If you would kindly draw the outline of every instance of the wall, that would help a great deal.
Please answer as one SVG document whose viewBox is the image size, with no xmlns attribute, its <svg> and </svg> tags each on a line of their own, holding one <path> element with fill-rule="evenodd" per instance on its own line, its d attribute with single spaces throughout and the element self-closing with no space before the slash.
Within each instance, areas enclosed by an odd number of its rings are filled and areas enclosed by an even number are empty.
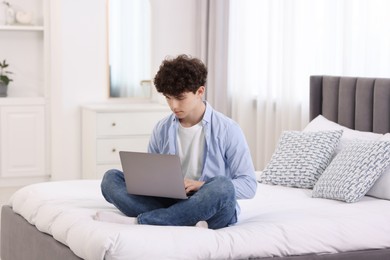
<svg viewBox="0 0 390 260">
<path fill-rule="evenodd" d="M 150 0 L 151 6 L 151 15 L 152 19 L 151 23 L 152 31 L 152 37 L 151 55 L 152 59 L 151 64 L 151 79 L 153 79 L 163 59 L 176 56 L 180 54 L 189 54 L 195 56 L 200 57 L 200 40 L 198 26 L 198 17 L 197 13 L 199 0 L 163 0 Z M 164 97 L 154 92 L 154 100 L 160 103 L 164 103 L 166 102 Z"/>
<path fill-rule="evenodd" d="M 81 178 L 81 123 L 80 108 L 83 104 L 108 101 L 107 53 L 106 0 L 56 0 L 51 2 L 51 86 L 50 118 L 51 142 L 50 146 L 52 179 L 57 180 Z M 195 12 L 196 0 L 151 0 L 153 21 L 152 22 L 152 37 L 153 41 L 152 54 L 152 76 L 156 72 L 163 58 L 167 55 L 175 55 L 181 53 L 188 53 L 195 56 L 197 50 L 196 23 L 196 16 Z"/>
<path fill-rule="evenodd" d="M 186 53 L 186 54 L 197 55 L 199 40 L 197 33 L 197 17 L 196 13 L 197 9 L 197 0 L 150 0 L 151 4 L 152 28 L 152 76 L 157 72 L 161 62 L 166 56 L 175 56 Z"/>
</svg>

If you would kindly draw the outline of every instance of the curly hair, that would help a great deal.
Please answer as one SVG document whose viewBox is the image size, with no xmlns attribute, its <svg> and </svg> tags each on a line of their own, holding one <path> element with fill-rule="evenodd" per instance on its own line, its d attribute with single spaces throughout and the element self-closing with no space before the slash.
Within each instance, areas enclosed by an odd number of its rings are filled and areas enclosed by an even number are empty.
<svg viewBox="0 0 390 260">
<path fill-rule="evenodd" d="M 196 58 L 192 58 L 189 56 L 184 54 L 172 59 L 165 59 L 162 63 L 154 79 L 154 83 L 157 91 L 165 95 L 178 96 L 185 92 L 192 92 L 195 94 L 199 87 L 205 86 L 207 78 L 207 69 L 203 62 Z"/>
</svg>

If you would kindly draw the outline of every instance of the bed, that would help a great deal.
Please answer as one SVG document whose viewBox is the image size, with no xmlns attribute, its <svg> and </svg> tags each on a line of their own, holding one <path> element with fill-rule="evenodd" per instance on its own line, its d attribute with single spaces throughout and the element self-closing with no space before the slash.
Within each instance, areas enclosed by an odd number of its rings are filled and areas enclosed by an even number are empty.
<svg viewBox="0 0 390 260">
<path fill-rule="evenodd" d="M 288 131 L 284 133 L 270 162 L 262 172 L 257 172 L 259 183 L 255 199 L 239 201 L 242 211 L 237 224 L 218 230 L 212 230 L 194 227 L 173 227 L 126 225 L 95 221 L 93 217 L 97 210 L 115 210 L 100 194 L 100 180 L 80 180 L 40 183 L 27 186 L 17 191 L 8 204 L 2 207 L 1 228 L 1 260 L 34 259 L 251 259 L 390 259 L 390 168 L 389 164 L 390 118 L 390 79 L 323 76 L 310 76 L 310 124 L 301 131 Z M 290 155 L 299 146 L 290 140 L 302 142 L 302 138 L 321 150 L 321 154 L 310 152 L 292 160 L 292 164 L 309 154 L 323 168 L 317 179 L 309 183 L 306 178 L 281 168 L 280 159 Z M 356 179 L 347 179 L 332 185 L 332 181 L 343 176 L 333 176 L 343 162 L 357 160 L 347 156 L 359 149 L 363 153 L 370 153 L 367 159 L 359 159 L 357 163 L 360 168 L 361 161 L 371 165 L 366 170 L 367 174 L 357 177 L 357 183 L 344 195 L 342 191 Z M 287 156 L 283 148 L 285 143 L 290 145 Z M 311 163 L 303 175 L 314 170 Z M 314 169 L 318 174 L 319 166 Z"/>
</svg>

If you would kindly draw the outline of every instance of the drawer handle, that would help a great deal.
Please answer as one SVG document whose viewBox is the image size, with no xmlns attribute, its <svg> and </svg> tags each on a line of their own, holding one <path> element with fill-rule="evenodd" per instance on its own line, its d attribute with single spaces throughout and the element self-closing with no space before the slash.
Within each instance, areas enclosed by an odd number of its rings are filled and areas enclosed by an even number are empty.
<svg viewBox="0 0 390 260">
<path fill-rule="evenodd" d="M 115 127 L 116 125 L 115 121 L 114 123 L 113 121 L 112 126 Z"/>
<path fill-rule="evenodd" d="M 113 148 L 112 151 L 114 154 L 116 152 L 116 148 Z"/>
</svg>

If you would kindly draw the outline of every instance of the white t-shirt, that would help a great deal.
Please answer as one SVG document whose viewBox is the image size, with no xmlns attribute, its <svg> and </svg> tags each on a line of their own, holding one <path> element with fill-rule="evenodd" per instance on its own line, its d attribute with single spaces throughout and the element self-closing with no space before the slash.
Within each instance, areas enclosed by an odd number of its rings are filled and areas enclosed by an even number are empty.
<svg viewBox="0 0 390 260">
<path fill-rule="evenodd" d="M 190 179 L 197 180 L 200 178 L 202 170 L 203 165 L 204 147 L 205 142 L 204 133 L 201 121 L 199 123 L 193 126 L 188 128 L 184 127 L 179 123 L 179 127 L 177 136 L 178 146 L 178 151 L 181 162 L 182 170 L 185 177 Z"/>
</svg>

